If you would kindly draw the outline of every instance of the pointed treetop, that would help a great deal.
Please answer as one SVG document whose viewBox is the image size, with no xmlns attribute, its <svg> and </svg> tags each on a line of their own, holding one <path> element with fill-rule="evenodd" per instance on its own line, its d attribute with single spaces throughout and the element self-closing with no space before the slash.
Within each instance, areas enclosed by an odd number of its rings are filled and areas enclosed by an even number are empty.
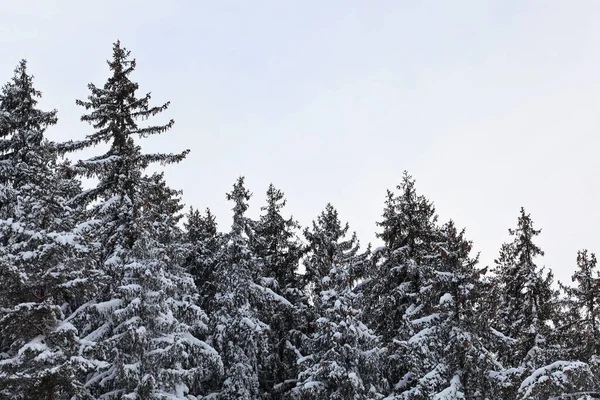
<svg viewBox="0 0 600 400">
<path fill-rule="evenodd" d="M 263 211 L 267 211 L 270 213 L 274 213 L 280 211 L 286 204 L 286 200 L 282 191 L 278 189 L 271 183 L 267 191 L 267 205 L 260 208 Z"/>
<path fill-rule="evenodd" d="M 201 241 L 213 237 L 217 234 L 217 225 L 215 216 L 211 212 L 209 208 L 207 208 L 204 216 L 197 210 L 191 207 L 187 215 L 187 222 L 184 223 L 184 227 L 187 231 L 188 239 L 192 242 Z"/>
<path fill-rule="evenodd" d="M 394 250 L 408 245 L 410 255 L 414 256 L 421 243 L 430 242 L 436 226 L 437 218 L 433 202 L 429 201 L 425 196 L 417 194 L 415 187 L 415 180 L 404 170 L 401 183 L 397 185 L 398 195 L 388 190 L 382 221 L 376 224 L 384 230 L 376 235 L 383 240 L 389 250 Z"/>
<path fill-rule="evenodd" d="M 328 235 L 333 240 L 337 240 L 344 237 L 347 233 L 349 229 L 349 223 L 342 224 L 338 216 L 338 212 L 331 203 L 327 203 L 325 208 L 317 218 L 316 222 L 313 220 L 313 227 L 315 232 L 322 232 Z"/>
<path fill-rule="evenodd" d="M 246 225 L 245 213 L 248 209 L 248 202 L 252 195 L 250 191 L 245 188 L 244 183 L 244 176 L 239 176 L 231 192 L 226 194 L 227 200 L 235 202 L 235 204 L 232 210 L 234 211 L 232 230 L 235 233 L 241 233 L 244 229 Z"/>
<path fill-rule="evenodd" d="M 24 147 L 39 146 L 43 139 L 43 133 L 47 127 L 57 123 L 57 110 L 45 112 L 35 108 L 42 93 L 33 87 L 33 75 L 27 74 L 27 61 L 22 59 L 14 70 L 14 75 L 10 82 L 4 85 L 0 93 L 0 147 L 0 151 L 8 151 L 10 147 Z M 11 138 L 3 139 L 11 135 Z"/>
<path fill-rule="evenodd" d="M 522 206 L 520 210 L 520 215 L 518 219 L 518 224 L 516 229 L 509 229 L 510 236 L 516 236 L 515 245 L 516 246 L 515 251 L 523 251 L 523 256 L 528 258 L 524 261 L 528 261 L 538 255 L 543 256 L 544 252 L 539 247 L 533 243 L 532 239 L 541 233 L 541 229 L 538 230 L 534 229 L 531 215 L 526 213 L 524 208 Z"/>
<path fill-rule="evenodd" d="M 61 152 L 69 152 L 79 150 L 96 145 L 102 142 L 111 143 L 111 149 L 108 154 L 96 157 L 88 161 L 84 166 L 89 169 L 98 164 L 116 161 L 115 157 L 134 157 L 138 168 L 144 169 L 151 163 L 159 162 L 163 165 L 178 162 L 184 159 L 190 150 L 186 150 L 178 154 L 141 154 L 140 148 L 134 144 L 134 135 L 143 138 L 151 135 L 164 133 L 172 127 L 174 123 L 172 119 L 164 125 L 139 126 L 138 121 L 145 120 L 167 109 L 170 103 L 168 102 L 158 106 L 150 106 L 151 93 L 148 93 L 139 98 L 136 94 L 139 84 L 130 80 L 129 75 L 134 71 L 136 66 L 135 59 L 130 59 L 130 52 L 117 41 L 113 46 L 113 59 L 107 61 L 112 74 L 105 83 L 103 88 L 98 87 L 91 82 L 88 86 L 91 93 L 86 100 L 77 100 L 76 104 L 92 111 L 82 116 L 81 120 L 90 123 L 96 131 L 87 136 L 85 140 L 67 143 L 60 148 Z"/>
</svg>

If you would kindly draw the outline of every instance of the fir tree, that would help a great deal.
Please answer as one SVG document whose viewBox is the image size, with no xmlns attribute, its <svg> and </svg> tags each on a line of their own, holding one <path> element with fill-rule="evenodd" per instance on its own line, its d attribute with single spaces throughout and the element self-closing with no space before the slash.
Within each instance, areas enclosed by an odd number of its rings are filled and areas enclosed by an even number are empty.
<svg viewBox="0 0 600 400">
<path fill-rule="evenodd" d="M 90 269 L 80 235 L 82 227 L 76 226 L 77 209 L 67 206 L 68 201 L 80 191 L 79 183 L 61 173 L 67 164 L 59 164 L 54 144 L 44 139 L 45 129 L 57 123 L 56 111 L 45 112 L 37 108 L 37 100 L 42 94 L 33 87 L 33 77 L 27 73 L 26 62 L 21 61 L 11 82 L 3 87 L 0 96 L 0 186 L 4 195 L 0 204 L 0 235 L 2 242 L 0 249 L 0 373 L 0 397 L 13 399 L 89 397 L 82 381 L 89 366 L 73 351 L 79 340 L 77 330 L 68 320 L 72 311 L 94 292 L 94 272 Z"/>
<path fill-rule="evenodd" d="M 541 231 L 534 229 L 531 217 L 521 208 L 516 230 L 510 229 L 509 234 L 514 237 L 512 242 L 503 244 L 493 272 L 492 284 L 497 293 L 491 322 L 493 331 L 499 339 L 497 350 L 500 355 L 499 359 L 505 369 L 493 375 L 509 397 L 520 395 L 524 398 L 543 398 L 558 386 L 561 390 L 571 388 L 569 384 L 576 378 L 585 380 L 589 370 L 585 364 L 567 361 L 556 361 L 561 354 L 561 349 L 552 339 L 554 335 L 553 327 L 557 316 L 558 306 L 557 293 L 552 287 L 553 276 L 551 272 L 547 273 L 536 265 L 535 258 L 544 254 L 534 241 Z M 566 379 L 570 373 L 574 379 Z M 564 370 L 570 372 L 563 375 Z"/>
<path fill-rule="evenodd" d="M 352 291 L 355 279 L 351 272 L 363 270 L 369 252 L 358 254 L 359 244 L 355 234 L 348 240 L 344 239 L 349 228 L 348 224 L 343 225 L 338 218 L 338 213 L 329 203 L 313 224 L 313 231 L 304 231 L 308 241 L 309 256 L 306 261 L 308 270 L 313 271 L 313 278 L 319 276 L 320 280 L 315 282 L 314 305 L 315 320 L 311 323 L 313 330 L 305 341 L 303 348 L 305 356 L 300 359 L 300 369 L 297 386 L 291 393 L 293 398 L 364 399 L 381 397 L 381 389 L 385 384 L 380 377 L 382 352 L 378 339 L 361 320 L 361 314 L 357 307 L 357 294 Z M 329 272 L 323 277 L 326 263 L 329 263 Z"/>
<path fill-rule="evenodd" d="M 571 287 L 558 282 L 565 296 L 562 300 L 561 317 L 560 321 L 557 325 L 557 335 L 563 348 L 569 359 L 579 360 L 588 364 L 594 374 L 594 387 L 598 387 L 600 383 L 600 350 L 599 346 L 600 324 L 598 313 L 600 309 L 600 278 L 597 268 L 597 261 L 594 253 L 589 254 L 587 250 L 582 250 L 577 253 L 577 268 L 572 277 L 575 286 Z"/>
<path fill-rule="evenodd" d="M 168 105 L 149 106 L 150 93 L 137 98 L 138 84 L 129 79 L 136 66 L 128 51 L 117 42 L 113 45 L 113 59 L 107 62 L 112 74 L 102 89 L 90 83 L 91 94 L 86 101 L 78 101 L 89 113 L 81 118 L 96 129 L 82 141 L 68 143 L 60 148 L 63 152 L 83 149 L 105 141 L 110 144 L 109 152 L 77 163 L 75 171 L 87 177 L 98 178 L 99 184 L 78 197 L 87 204 L 87 219 L 99 225 L 86 239 L 95 246 L 95 259 L 101 267 L 105 283 L 103 292 L 74 317 L 86 336 L 79 352 L 97 364 L 96 372 L 88 377 L 86 384 L 97 398 L 135 398 L 146 399 L 158 397 L 181 398 L 188 395 L 202 395 L 206 389 L 202 383 L 219 374 L 221 362 L 215 350 L 201 340 L 207 333 L 206 315 L 197 305 L 197 296 L 193 278 L 183 271 L 183 250 L 176 242 L 181 235 L 176 225 L 181 207 L 177 192 L 167 187 L 161 174 L 146 176 L 143 171 L 152 163 L 168 164 L 181 161 L 188 151 L 177 154 L 144 154 L 134 140 L 134 136 L 145 137 L 166 132 L 173 124 L 172 120 L 165 125 L 138 126 L 138 121 L 147 119 L 167 109 Z"/>
<path fill-rule="evenodd" d="M 219 399 L 255 399 L 260 397 L 259 383 L 260 369 L 268 350 L 267 337 L 269 328 L 267 324 L 260 320 L 259 315 L 263 315 L 266 311 L 264 307 L 268 306 L 266 295 L 276 295 L 271 290 L 254 283 L 254 277 L 259 266 L 250 249 L 248 234 L 250 223 L 245 214 L 248 208 L 248 201 L 251 195 L 244 185 L 244 180 L 241 176 L 234 185 L 232 192 L 227 194 L 227 199 L 234 202 L 232 230 L 226 235 L 226 243 L 219 258 L 219 262 L 216 268 L 216 294 L 210 308 L 213 312 L 211 324 L 214 335 L 214 344 L 223 359 L 225 370 L 225 376 L 220 393 Z M 279 300 L 279 296 L 273 299 Z"/>
<path fill-rule="evenodd" d="M 384 344 L 388 347 L 389 356 L 386 377 L 397 391 L 401 392 L 407 388 L 413 377 L 402 349 L 399 344 L 409 339 L 415 332 L 410 320 L 424 306 L 418 303 L 420 290 L 425 287 L 424 276 L 432 270 L 432 259 L 438 256 L 440 251 L 436 244 L 440 237 L 434 206 L 428 199 L 416 192 L 414 180 L 405 171 L 401 184 L 397 186 L 399 194 L 388 191 L 382 221 L 377 224 L 383 229 L 378 235 L 384 242 L 383 246 L 374 251 L 374 259 L 371 264 L 367 278 L 358 288 L 364 293 L 363 307 L 367 321 L 377 335 L 381 336 Z"/>
<path fill-rule="evenodd" d="M 297 272 L 303 248 L 296 234 L 299 224 L 291 217 L 287 219 L 282 216 L 281 212 L 286 203 L 283 193 L 271 184 L 267 191 L 267 204 L 261 208 L 263 212 L 254 225 L 250 244 L 254 255 L 261 266 L 262 275 L 258 283 L 289 301 L 295 307 L 291 307 L 285 302 L 275 302 L 265 315 L 261 316 L 262 320 L 270 326 L 269 345 L 271 349 L 263 367 L 264 372 L 261 378 L 263 397 L 277 398 L 292 385 L 296 376 L 296 364 L 297 356 L 294 350 L 301 346 L 302 332 L 298 328 L 306 324 L 306 298 L 301 290 L 299 276 Z"/>
<path fill-rule="evenodd" d="M 206 309 L 214 297 L 215 293 L 216 269 L 221 253 L 221 249 L 224 244 L 223 235 L 218 232 L 217 225 L 215 217 L 207 207 L 204 215 L 190 207 L 190 209 L 187 215 L 187 220 L 184 224 L 186 232 L 185 242 L 187 243 L 187 256 L 185 264 L 190 274 L 193 276 L 200 295 L 199 304 L 201 308 Z"/>
<path fill-rule="evenodd" d="M 570 333 L 565 339 L 573 353 L 574 358 L 587 361 L 600 355 L 600 320 L 598 314 L 600 307 L 600 278 L 597 268 L 597 261 L 594 253 L 589 254 L 587 250 L 582 250 L 577 253 L 577 268 L 572 277 L 575 287 L 559 284 L 566 295 L 564 306 L 572 317 L 568 325 L 559 326 L 559 329 Z"/>
<path fill-rule="evenodd" d="M 331 267 L 336 257 L 346 257 L 338 260 L 343 263 L 350 259 L 358 256 L 359 242 L 354 232 L 349 239 L 345 239 L 349 229 L 348 223 L 344 224 L 340 222 L 337 210 L 329 202 L 323 211 L 312 224 L 312 229 L 304 229 L 304 235 L 307 242 L 307 254 L 304 260 L 305 273 L 304 278 L 305 289 L 319 294 L 323 280 L 329 276 Z M 362 263 L 356 262 L 350 264 L 349 279 L 355 282 L 361 275 L 370 251 L 361 255 Z"/>
<path fill-rule="evenodd" d="M 286 219 L 281 215 L 281 211 L 286 204 L 285 195 L 271 184 L 267 191 L 267 205 L 261 208 L 263 212 L 254 228 L 254 237 L 253 250 L 263 263 L 263 277 L 273 278 L 275 287 L 280 293 L 284 293 L 286 288 L 295 289 L 298 285 L 297 272 L 302 251 L 302 246 L 296 235 L 299 224 L 292 218 Z"/>
<path fill-rule="evenodd" d="M 464 230 L 459 232 L 452 221 L 440 228 L 439 238 L 434 245 L 438 247 L 439 252 L 420 265 L 421 290 L 415 293 L 412 301 L 414 305 L 404 317 L 410 325 L 408 339 L 398 342 L 400 346 L 396 355 L 405 359 L 408 369 L 402 384 L 396 385 L 397 399 L 475 399 L 494 398 L 494 392 L 488 376 L 489 371 L 498 367 L 493 354 L 487 350 L 487 322 L 478 309 L 478 302 L 483 293 L 483 289 L 479 280 L 480 274 L 486 271 L 476 269 L 477 258 L 470 258 L 471 243 L 464 238 Z"/>
</svg>

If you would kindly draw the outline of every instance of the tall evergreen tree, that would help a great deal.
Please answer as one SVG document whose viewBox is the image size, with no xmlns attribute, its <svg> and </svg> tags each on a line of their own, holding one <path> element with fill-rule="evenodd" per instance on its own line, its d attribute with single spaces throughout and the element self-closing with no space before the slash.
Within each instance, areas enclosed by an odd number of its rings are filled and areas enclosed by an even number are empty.
<svg viewBox="0 0 600 400">
<path fill-rule="evenodd" d="M 177 154 L 144 154 L 134 140 L 135 136 L 144 137 L 165 132 L 174 124 L 172 120 L 164 125 L 139 126 L 138 122 L 149 118 L 167 109 L 169 103 L 158 106 L 149 106 L 150 95 L 136 96 L 138 85 L 129 78 L 136 66 L 128 51 L 117 42 L 113 45 L 113 57 L 108 63 L 112 75 L 102 88 L 89 84 L 91 93 L 87 100 L 76 102 L 90 112 L 81 118 L 92 125 L 95 131 L 80 142 L 70 142 L 60 147 L 63 152 L 79 150 L 104 142 L 111 144 L 108 152 L 77 163 L 74 170 L 85 176 L 99 179 L 96 187 L 82 193 L 79 199 L 87 202 L 87 220 L 98 222 L 98 227 L 87 237 L 95 250 L 95 259 L 103 272 L 105 283 L 102 293 L 73 318 L 86 336 L 79 352 L 97 365 L 96 372 L 88 377 L 86 384 L 98 399 L 127 398 L 151 399 L 156 397 L 179 398 L 189 395 L 202 395 L 206 389 L 203 384 L 221 370 L 221 361 L 214 349 L 201 340 L 207 329 L 207 317 L 197 305 L 194 279 L 182 270 L 183 259 L 181 248 L 172 242 L 180 235 L 175 226 L 181 206 L 176 192 L 166 186 L 161 175 L 146 176 L 143 171 L 152 163 L 168 164 L 181 161 L 188 151 Z"/>
<path fill-rule="evenodd" d="M 386 377 L 397 391 L 403 391 L 411 381 L 412 375 L 406 359 L 399 344 L 409 339 L 414 332 L 413 327 L 409 322 L 415 314 L 421 310 L 422 305 L 415 302 L 419 300 L 419 294 L 424 285 L 425 274 L 431 269 L 430 261 L 439 255 L 439 250 L 435 245 L 440 237 L 434 205 L 422 195 L 417 194 L 413 178 L 405 172 L 401 182 L 397 187 L 399 194 L 388 191 L 382 221 L 377 224 L 383 229 L 377 236 L 385 242 L 382 247 L 374 250 L 374 258 L 366 280 L 358 287 L 364 294 L 363 308 L 365 312 L 367 322 L 388 348 L 389 355 L 387 365 Z"/>
<path fill-rule="evenodd" d="M 565 332 L 565 340 L 576 359 L 588 361 L 600 355 L 600 318 L 598 314 L 600 309 L 600 278 L 597 267 L 597 261 L 594 253 L 589 254 L 587 250 L 582 250 L 577 253 L 577 269 L 571 277 L 576 286 L 572 287 L 559 283 L 566 296 L 564 305 L 570 317 L 567 325 L 559 326 L 559 330 Z"/>
<path fill-rule="evenodd" d="M 320 277 L 315 281 L 314 304 L 315 319 L 311 324 L 314 328 L 308 335 L 303 347 L 305 355 L 299 360 L 300 368 L 297 387 L 291 391 L 292 398 L 362 399 L 382 397 L 381 389 L 385 384 L 380 375 L 382 350 L 379 345 L 379 340 L 362 321 L 361 314 L 357 307 L 357 294 L 352 291 L 356 279 L 351 273 L 362 270 L 370 252 L 358 253 L 359 243 L 354 233 L 349 240 L 344 238 L 350 226 L 339 221 L 337 210 L 329 203 L 313 224 L 313 231 L 306 230 L 305 235 L 308 240 L 309 257 L 306 259 L 307 271 L 311 271 L 313 279 Z M 327 263 L 329 263 L 329 272 L 324 275 Z"/>
<path fill-rule="evenodd" d="M 494 275 L 492 283 L 496 293 L 494 299 L 495 305 L 491 322 L 493 331 L 499 339 L 497 349 L 499 358 L 505 369 L 493 375 L 509 397 L 517 396 L 542 398 L 555 390 L 572 390 L 571 379 L 566 379 L 570 375 L 585 381 L 590 372 L 586 364 L 560 360 L 561 348 L 552 340 L 558 308 L 557 292 L 552 287 L 553 276 L 551 272 L 547 273 L 536 265 L 535 258 L 545 254 L 534 242 L 541 231 L 535 229 L 530 215 L 521 208 L 516 230 L 510 229 L 509 234 L 514 237 L 513 241 L 502 245 L 499 257 L 495 262 Z"/>
<path fill-rule="evenodd" d="M 590 253 L 586 250 L 582 250 L 577 253 L 577 268 L 571 279 L 576 285 L 572 287 L 558 282 L 565 295 L 562 300 L 561 318 L 557 326 L 557 335 L 563 348 L 569 359 L 577 360 L 587 363 L 594 375 L 594 381 L 590 388 L 597 390 L 600 386 L 600 319 L 598 314 L 600 310 L 600 277 L 597 267 L 597 261 L 594 253 Z"/>
<path fill-rule="evenodd" d="M 492 386 L 487 374 L 497 367 L 494 354 L 487 350 L 487 322 L 482 314 L 478 312 L 478 302 L 484 291 L 478 278 L 483 271 L 476 268 L 477 258 L 470 258 L 471 243 L 464 238 L 464 230 L 459 232 L 451 221 L 440 229 L 439 238 L 434 245 L 438 247 L 439 252 L 420 265 L 420 275 L 421 289 L 413 296 L 411 311 L 404 316 L 409 326 L 407 339 L 398 342 L 400 346 L 396 355 L 405 359 L 408 370 L 401 385 L 396 385 L 397 399 L 476 399 L 495 398 Z"/>
<path fill-rule="evenodd" d="M 253 232 L 250 243 L 253 253 L 261 265 L 261 277 L 257 283 L 272 290 L 276 294 L 288 300 L 294 307 L 285 302 L 275 302 L 265 315 L 261 316 L 262 320 L 270 326 L 269 342 L 270 350 L 264 365 L 264 373 L 261 379 L 263 397 L 278 398 L 292 385 L 296 375 L 296 366 L 297 356 L 295 350 L 301 346 L 302 332 L 299 328 L 306 324 L 306 313 L 307 301 L 302 291 L 298 272 L 299 262 L 304 248 L 296 234 L 299 224 L 292 218 L 284 218 L 281 213 L 286 204 L 285 195 L 271 184 L 267 191 L 267 204 L 260 208 L 263 212 L 258 220 L 253 225 Z"/>
<path fill-rule="evenodd" d="M 329 202 L 323 211 L 312 224 L 312 229 L 304 229 L 304 235 L 307 242 L 307 254 L 304 260 L 305 273 L 304 282 L 305 289 L 318 294 L 324 279 L 328 278 L 332 264 L 337 257 L 346 257 L 337 261 L 344 263 L 349 259 L 358 257 L 359 242 L 354 232 L 349 239 L 345 238 L 349 229 L 349 223 L 341 224 L 337 211 Z M 367 251 L 360 257 L 363 262 L 354 262 L 350 264 L 352 268 L 348 276 L 354 283 L 361 274 L 371 251 Z"/>
<path fill-rule="evenodd" d="M 234 202 L 232 230 L 226 235 L 226 242 L 216 270 L 216 294 L 211 305 L 212 315 L 211 327 L 214 334 L 214 344 L 223 359 L 225 370 L 225 376 L 220 393 L 219 399 L 257 399 L 260 395 L 259 383 L 263 359 L 267 356 L 268 348 L 267 342 L 269 326 L 259 318 L 264 314 L 269 300 L 288 302 L 269 289 L 255 283 L 254 278 L 259 265 L 250 248 L 248 235 L 250 222 L 245 214 L 248 208 L 248 201 L 251 195 L 244 185 L 244 180 L 241 176 L 234 185 L 232 191 L 227 194 L 227 199 Z M 269 299 L 265 296 L 274 295 Z"/>
<path fill-rule="evenodd" d="M 217 229 L 217 225 L 215 217 L 207 207 L 204 215 L 191 207 L 187 215 L 187 220 L 184 224 L 186 235 L 185 240 L 187 247 L 186 267 L 195 280 L 200 296 L 199 304 L 201 308 L 207 309 L 215 294 L 216 268 L 219 261 L 219 257 L 222 253 L 221 250 L 224 245 L 223 235 Z"/>
<path fill-rule="evenodd" d="M 263 275 L 267 278 L 273 278 L 277 290 L 284 294 L 287 288 L 293 291 L 298 285 L 297 271 L 299 266 L 299 261 L 303 251 L 302 246 L 296 234 L 299 224 L 292 218 L 285 219 L 281 214 L 282 209 L 287 204 L 283 193 L 271 184 L 267 191 L 267 205 L 260 208 L 263 212 L 254 227 L 254 237 L 253 250 L 260 259 L 263 265 Z"/>
<path fill-rule="evenodd" d="M 33 76 L 29 76 L 24 59 L 16 68 L 13 80 L 4 86 L 0 95 L 0 184 L 3 194 L 0 204 L 0 281 L 0 398 L 12 399 L 89 397 L 82 382 L 87 366 L 74 351 L 74 344 L 79 341 L 77 329 L 68 321 L 69 314 L 94 291 L 93 272 L 89 267 L 76 222 L 77 210 L 68 206 L 68 201 L 80 191 L 79 183 L 62 174 L 63 166 L 58 161 L 54 143 L 44 139 L 45 129 L 57 123 L 56 110 L 46 112 L 37 108 L 37 100 L 42 94 L 33 87 Z"/>
</svg>

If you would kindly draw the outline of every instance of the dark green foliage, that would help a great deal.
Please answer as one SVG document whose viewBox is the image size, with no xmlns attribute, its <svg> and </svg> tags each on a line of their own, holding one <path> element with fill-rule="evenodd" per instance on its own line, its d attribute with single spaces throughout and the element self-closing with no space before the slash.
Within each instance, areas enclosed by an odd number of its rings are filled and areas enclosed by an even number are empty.
<svg viewBox="0 0 600 400">
<path fill-rule="evenodd" d="M 258 220 L 247 217 L 251 194 L 240 177 L 226 198 L 233 202 L 233 223 L 228 233 L 219 232 L 214 215 L 207 209 L 204 215 L 192 207 L 182 224 L 182 192 L 169 187 L 161 170 L 148 172 L 149 167 L 180 162 L 189 152 L 146 154 L 138 140 L 168 131 L 175 123 L 146 124 L 168 109 L 169 103 L 150 105 L 151 94 L 138 95 L 138 84 L 131 79 L 137 64 L 117 41 L 108 64 L 110 75 L 103 86 L 89 85 L 90 96 L 76 102 L 86 110 L 81 118 L 93 128 L 83 140 L 55 143 L 45 137 L 46 129 L 57 124 L 57 112 L 38 109 L 41 93 L 35 89 L 25 61 L 19 62 L 13 78 L 0 90 L 0 399 L 47 400 L 349 399 L 462 400 L 596 398 L 600 383 L 600 278 L 594 253 L 579 251 L 572 286 L 559 284 L 563 296 L 554 288 L 552 272 L 538 265 L 544 253 L 537 243 L 539 232 L 523 208 L 490 273 L 471 252 L 472 244 L 452 221 L 440 226 L 433 202 L 416 192 L 414 179 L 405 172 L 396 191 L 388 191 L 377 235 L 383 246 L 363 249 L 330 203 L 305 230 L 286 211 L 285 195 L 271 184 Z M 58 157 L 106 143 L 108 151 L 74 163 Z M 93 186 L 83 190 L 81 178 L 92 178 Z"/>
<path fill-rule="evenodd" d="M 251 195 L 244 185 L 244 180 L 241 176 L 234 185 L 232 190 L 226 198 L 234 203 L 232 228 L 228 234 L 216 267 L 216 293 L 210 307 L 212 311 L 211 326 L 214 337 L 214 345 L 222 357 L 225 369 L 225 373 L 219 398 L 248 400 L 259 398 L 259 378 L 262 360 L 268 352 L 268 336 L 269 326 L 260 320 L 260 315 L 265 315 L 268 304 L 266 295 L 273 292 L 253 282 L 260 264 L 250 250 L 248 236 L 250 222 L 245 214 L 248 208 L 248 201 Z"/>
<path fill-rule="evenodd" d="M 261 362 L 261 374 L 260 379 L 262 396 L 266 398 L 279 398 L 294 384 L 297 372 L 296 363 L 297 357 L 296 350 L 302 345 L 302 326 L 306 326 L 306 312 L 308 305 L 307 299 L 301 289 L 301 277 L 298 273 L 299 262 L 303 252 L 303 247 L 297 235 L 299 225 L 292 217 L 285 219 L 281 213 L 286 203 L 283 193 L 271 184 L 267 191 L 267 204 L 261 208 L 262 213 L 258 221 L 254 221 L 250 243 L 252 251 L 260 265 L 260 276 L 257 283 L 287 301 L 274 301 L 260 318 L 270 326 L 269 337 L 270 352 Z"/>
<path fill-rule="evenodd" d="M 358 295 L 352 291 L 354 281 L 353 272 L 363 270 L 370 252 L 358 253 L 359 244 L 354 233 L 350 240 L 344 239 L 350 225 L 340 223 L 337 211 L 330 203 L 313 224 L 313 231 L 306 230 L 305 235 L 308 240 L 308 255 L 305 262 L 313 280 L 313 319 L 310 323 L 312 328 L 304 341 L 302 348 L 304 356 L 298 360 L 299 368 L 297 385 L 290 394 L 291 398 L 365 399 L 370 398 L 381 398 L 382 389 L 387 389 L 385 379 L 381 378 L 381 360 L 384 350 L 380 348 L 379 340 L 362 321 L 362 314 L 358 307 Z"/>
<path fill-rule="evenodd" d="M 81 304 L 84 298 L 95 291 L 93 278 L 94 274 L 82 248 L 81 227 L 76 226 L 78 210 L 67 206 L 68 200 L 80 192 L 80 183 L 63 175 L 62 171 L 68 164 L 59 165 L 54 144 L 44 139 L 45 129 L 57 123 L 56 111 L 44 112 L 35 107 L 41 94 L 33 87 L 32 76 L 27 73 L 26 62 L 22 61 L 18 66 L 12 81 L 3 87 L 0 96 L 0 190 L 4 195 L 0 204 L 0 277 L 2 284 L 0 288 L 0 398 L 27 398 L 77 395 L 81 398 L 89 397 L 82 383 L 88 365 L 77 357 L 78 330 L 68 321 L 69 314 Z"/>
</svg>

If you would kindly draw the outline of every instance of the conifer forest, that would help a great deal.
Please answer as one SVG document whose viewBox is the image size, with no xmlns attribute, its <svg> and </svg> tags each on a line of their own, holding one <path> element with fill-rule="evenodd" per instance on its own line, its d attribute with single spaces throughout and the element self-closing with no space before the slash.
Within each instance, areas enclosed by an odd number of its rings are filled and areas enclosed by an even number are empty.
<svg viewBox="0 0 600 400">
<path fill-rule="evenodd" d="M 57 110 L 40 110 L 40 94 L 32 77 L 36 67 L 22 60 L 0 90 L 0 399 L 33 400 L 317 399 L 348 400 L 369 399 L 434 400 L 600 399 L 600 278 L 594 253 L 584 249 L 573 255 L 572 282 L 555 282 L 552 271 L 541 266 L 535 210 L 515 210 L 514 220 L 507 223 L 511 241 L 498 245 L 494 263 L 488 267 L 480 264 L 465 230 L 453 221 L 439 221 L 433 201 L 420 192 L 414 178 L 406 171 L 383 197 L 377 235 L 383 246 L 362 245 L 344 216 L 328 203 L 308 227 L 298 225 L 282 191 L 272 185 L 264 189 L 268 198 L 256 220 L 247 216 L 250 192 L 241 176 L 224 196 L 233 211 L 232 221 L 217 221 L 211 210 L 182 204 L 181 191 L 170 187 L 162 172 L 148 172 L 148 167 L 184 162 L 190 150 L 183 148 L 176 154 L 146 154 L 140 146 L 149 135 L 168 135 L 174 121 L 155 123 L 156 115 L 169 116 L 169 103 L 156 103 L 135 82 L 136 60 L 120 42 L 115 42 L 108 60 L 107 81 L 88 84 L 88 98 L 76 100 L 87 136 L 57 144 L 45 137 L 45 130 L 57 124 Z M 94 149 L 104 143 L 108 150 L 79 161 L 77 151 Z"/>
</svg>

